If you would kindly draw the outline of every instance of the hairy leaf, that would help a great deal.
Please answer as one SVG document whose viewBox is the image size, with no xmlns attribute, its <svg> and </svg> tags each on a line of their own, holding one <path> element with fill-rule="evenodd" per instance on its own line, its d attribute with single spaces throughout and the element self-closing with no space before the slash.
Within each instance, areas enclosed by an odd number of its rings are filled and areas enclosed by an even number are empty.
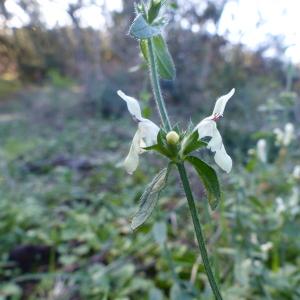
<svg viewBox="0 0 300 300">
<path fill-rule="evenodd" d="M 152 213 L 156 205 L 159 198 L 159 195 L 163 188 L 165 187 L 169 171 L 169 167 L 163 169 L 155 176 L 151 182 L 146 188 L 140 199 L 139 207 L 131 222 L 131 226 L 133 230 L 137 228 L 143 224 L 149 217 Z"/>
<path fill-rule="evenodd" d="M 142 39 L 146 39 L 160 35 L 162 27 L 163 26 L 155 25 L 151 25 L 147 22 L 142 14 L 139 14 L 135 19 L 132 24 L 129 31 L 129 34 L 134 37 L 141 40 Z"/>
<path fill-rule="evenodd" d="M 153 44 L 154 54 L 156 58 L 156 60 L 158 71 L 160 78 L 168 80 L 173 80 L 176 76 L 176 69 L 171 55 L 169 51 L 166 43 L 161 35 L 154 37 L 153 38 Z M 149 63 L 148 40 L 145 39 L 140 41 L 140 48 L 144 58 L 147 63 Z"/>
<path fill-rule="evenodd" d="M 153 43 L 154 51 L 158 68 L 159 74 L 162 79 L 173 80 L 176 76 L 176 69 L 171 55 L 168 49 L 168 47 L 166 43 L 161 35 L 158 35 L 153 37 Z"/>
</svg>

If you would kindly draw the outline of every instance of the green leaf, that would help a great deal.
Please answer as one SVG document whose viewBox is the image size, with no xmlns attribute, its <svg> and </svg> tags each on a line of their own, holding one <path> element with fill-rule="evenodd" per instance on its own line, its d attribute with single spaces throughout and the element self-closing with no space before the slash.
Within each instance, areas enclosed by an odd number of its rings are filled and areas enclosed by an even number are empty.
<svg viewBox="0 0 300 300">
<path fill-rule="evenodd" d="M 148 151 L 150 150 L 155 151 L 169 158 L 172 158 L 172 155 L 169 150 L 157 144 L 147 147 L 144 147 L 143 149 Z"/>
<path fill-rule="evenodd" d="M 144 58 L 147 63 L 149 62 L 148 49 L 148 41 L 145 39 L 141 40 L 140 41 L 140 47 L 142 54 Z"/>
<path fill-rule="evenodd" d="M 166 184 L 169 171 L 170 167 L 163 169 L 155 176 L 151 182 L 146 188 L 140 199 L 139 207 L 137 211 L 132 220 L 131 225 L 132 229 L 134 230 L 143 224 L 149 217 L 152 213 L 158 201 L 160 192 L 162 191 Z"/>
<path fill-rule="evenodd" d="M 161 35 L 159 35 L 153 37 L 153 43 L 154 51 L 158 68 L 159 74 L 162 79 L 171 80 L 173 80 L 176 76 L 176 69 L 171 55 L 169 51 L 166 43 Z"/>
<path fill-rule="evenodd" d="M 166 2 L 166 0 L 151 0 L 150 7 L 148 13 L 148 21 L 150 24 L 155 20 L 158 15 L 161 8 Z"/>
<path fill-rule="evenodd" d="M 161 35 L 158 36 L 154 37 L 153 38 L 153 42 L 154 54 L 156 58 L 156 61 L 158 69 L 159 76 L 163 79 L 169 80 L 173 80 L 176 76 L 176 69 L 171 55 L 169 51 L 166 43 Z M 144 58 L 147 63 L 149 63 L 148 42 L 146 39 L 140 41 L 140 48 Z"/>
<path fill-rule="evenodd" d="M 162 27 L 162 26 L 155 25 L 151 25 L 147 22 L 142 14 L 139 14 L 135 19 L 132 24 L 129 30 L 129 34 L 134 37 L 141 40 L 142 39 L 146 39 L 160 35 Z"/>
<path fill-rule="evenodd" d="M 221 192 L 219 183 L 217 175 L 214 169 L 204 162 L 198 158 L 193 156 L 188 156 L 187 155 L 186 160 L 192 164 L 197 172 L 203 183 L 207 191 L 209 204 L 212 210 L 215 210 L 221 199 Z"/>
<path fill-rule="evenodd" d="M 199 135 L 197 130 L 195 130 L 195 131 L 188 135 L 183 139 L 181 148 L 180 152 L 182 156 L 184 156 L 203 147 L 207 146 L 207 143 L 203 141 L 199 140 Z"/>
</svg>

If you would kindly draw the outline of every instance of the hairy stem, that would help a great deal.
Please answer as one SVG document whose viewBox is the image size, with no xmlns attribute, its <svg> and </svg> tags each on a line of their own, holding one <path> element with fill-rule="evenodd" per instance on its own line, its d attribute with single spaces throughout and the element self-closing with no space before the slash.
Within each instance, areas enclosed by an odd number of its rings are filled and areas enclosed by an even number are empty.
<svg viewBox="0 0 300 300">
<path fill-rule="evenodd" d="M 209 262 L 208 256 L 203 235 L 201 226 L 197 212 L 195 203 L 189 182 L 184 164 L 182 163 L 178 163 L 177 166 L 180 176 L 184 189 L 187 199 L 194 226 L 195 232 L 197 239 L 202 259 L 206 273 L 208 277 L 209 282 L 215 297 L 218 300 L 223 300 L 217 284 Z"/>
<path fill-rule="evenodd" d="M 171 130 L 171 126 L 166 108 L 160 85 L 159 78 L 156 61 L 153 44 L 153 40 L 150 38 L 148 41 L 149 61 L 149 65 L 151 81 L 157 107 L 163 124 L 163 126 L 166 131 L 170 131 Z"/>
</svg>

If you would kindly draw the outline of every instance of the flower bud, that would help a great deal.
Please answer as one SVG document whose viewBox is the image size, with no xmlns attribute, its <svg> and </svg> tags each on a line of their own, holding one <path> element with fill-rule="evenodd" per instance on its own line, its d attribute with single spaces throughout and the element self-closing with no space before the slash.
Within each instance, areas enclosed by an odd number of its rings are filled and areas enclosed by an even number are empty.
<svg viewBox="0 0 300 300">
<path fill-rule="evenodd" d="M 178 134 L 174 131 L 170 131 L 166 136 L 167 143 L 171 145 L 176 145 L 178 142 L 180 138 Z"/>
</svg>

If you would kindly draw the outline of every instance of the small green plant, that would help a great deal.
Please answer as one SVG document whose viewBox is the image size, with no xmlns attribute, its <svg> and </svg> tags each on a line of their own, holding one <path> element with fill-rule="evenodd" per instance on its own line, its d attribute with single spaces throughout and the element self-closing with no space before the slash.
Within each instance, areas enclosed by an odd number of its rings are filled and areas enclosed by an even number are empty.
<svg viewBox="0 0 300 300">
<path fill-rule="evenodd" d="M 166 21 L 164 17 L 160 16 L 160 12 L 166 1 L 158 0 L 151 0 L 146 6 L 143 2 L 135 6 L 137 15 L 129 30 L 130 35 L 139 41 L 141 51 L 149 69 L 154 96 L 162 123 L 162 128 L 142 116 L 141 109 L 137 100 L 118 90 L 118 95 L 126 102 L 129 113 L 138 124 L 138 128 L 133 138 L 129 153 L 124 162 L 124 166 L 128 173 L 132 174 L 138 167 L 140 153 L 154 151 L 164 156 L 169 160 L 169 164 L 158 173 L 147 187 L 141 197 L 139 208 L 132 221 L 132 228 L 135 229 L 144 223 L 151 214 L 157 203 L 160 193 L 167 183 L 167 178 L 172 166 L 177 168 L 187 199 L 202 259 L 210 284 L 216 299 L 220 300 L 222 297 L 212 270 L 209 261 L 201 226 L 190 184 L 186 171 L 185 162 L 190 163 L 195 169 L 207 191 L 210 208 L 215 210 L 221 198 L 221 193 L 217 174 L 211 166 L 197 157 L 190 154 L 202 148 L 206 147 L 213 152 L 215 161 L 219 167 L 228 173 L 232 170 L 232 159 L 227 153 L 223 144 L 221 135 L 217 128 L 216 123 L 223 115 L 227 103 L 234 93 L 234 89 L 217 100 L 212 114 L 205 118 L 194 127 L 183 131 L 171 124 L 163 97 L 160 85 L 160 79 L 173 80 L 176 75 L 175 65 L 162 34 Z M 203 138 L 211 138 L 208 142 Z"/>
</svg>

